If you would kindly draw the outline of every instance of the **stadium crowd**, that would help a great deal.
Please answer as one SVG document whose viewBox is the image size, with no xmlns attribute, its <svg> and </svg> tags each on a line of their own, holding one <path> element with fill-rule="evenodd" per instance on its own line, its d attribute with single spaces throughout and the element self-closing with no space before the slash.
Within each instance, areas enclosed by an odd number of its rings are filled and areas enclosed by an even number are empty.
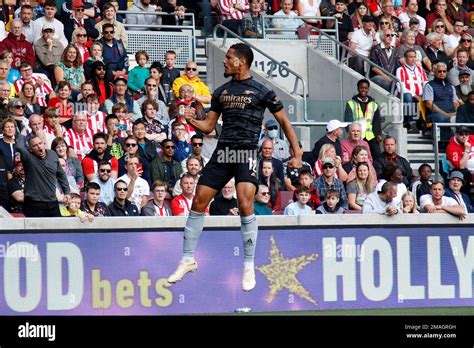
<svg viewBox="0 0 474 348">
<path fill-rule="evenodd" d="M 204 119 L 213 93 L 200 78 L 196 62 L 187 62 L 183 72 L 175 67 L 177 52 L 167 51 L 162 61 L 151 62 L 145 49 L 135 53 L 136 66 L 130 70 L 127 51 L 128 40 L 124 24 L 150 24 L 181 25 L 183 13 L 191 11 L 199 15 L 206 34 L 212 31 L 211 11 L 214 6 L 222 24 L 246 37 L 262 37 L 261 18 L 262 13 L 288 17 L 271 20 L 270 26 L 300 33 L 304 27 L 332 28 L 337 23 L 341 41 L 400 79 L 405 86 L 398 91 L 408 106 L 421 103 L 426 107 L 428 121 L 474 123 L 474 46 L 472 42 L 472 23 L 467 13 L 473 1 L 392 1 L 286 0 L 277 1 L 217 0 L 184 1 L 178 0 L 136 0 L 128 7 L 125 1 L 110 0 L 105 3 L 45 0 L 19 0 L 5 3 L 0 9 L 0 205 L 12 213 L 29 217 L 77 216 L 83 221 L 102 216 L 181 216 L 189 213 L 198 178 L 217 144 L 220 128 L 204 135 L 185 121 L 184 110 L 191 110 L 197 119 Z M 369 213 L 384 214 L 445 212 L 462 218 L 473 211 L 470 189 L 474 167 L 474 134 L 469 127 L 458 127 L 453 136 L 447 127 L 441 137 L 449 143 L 446 150 L 446 184 L 431 180 L 432 168 L 427 164 L 420 165 L 420 178 L 414 177 L 409 162 L 398 154 L 396 138 L 389 136 L 383 138 L 381 128 L 382 116 L 376 101 L 370 95 L 370 81 L 362 79 L 353 98 L 347 101 L 343 122 L 334 119 L 327 124 L 326 135 L 317 141 L 299 169 L 286 165 L 293 155 L 286 141 L 279 138 L 279 124 L 273 119 L 266 120 L 262 129 L 256 170 L 259 186 L 254 212 L 263 215 L 280 214 L 291 215 L 314 214 Z M 209 206 L 209 215 L 238 215 L 235 187 L 231 180 Z M 371 68 L 371 82 L 391 90 L 391 80 L 381 69 Z M 405 109 L 405 125 L 410 132 L 417 131 L 414 118 L 417 107 Z M 336 20 L 303 20 L 291 18 L 299 14 L 306 16 L 332 15 Z M 356 55 L 348 61 L 352 68 L 363 73 L 364 62 Z M 128 8 L 135 13 L 120 15 L 116 12 Z M 136 12 L 159 13 L 155 15 L 136 14 Z M 150 30 L 139 26 L 133 30 Z"/>
</svg>

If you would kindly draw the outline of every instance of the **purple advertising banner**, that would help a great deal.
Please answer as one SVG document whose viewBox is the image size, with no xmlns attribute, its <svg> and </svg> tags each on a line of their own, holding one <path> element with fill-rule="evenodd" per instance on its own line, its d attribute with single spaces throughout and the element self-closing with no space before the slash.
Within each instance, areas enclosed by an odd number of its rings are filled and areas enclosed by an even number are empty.
<svg viewBox="0 0 474 348">
<path fill-rule="evenodd" d="M 197 272 L 189 274 L 179 283 L 171 285 L 165 280 L 174 270 L 181 257 L 182 243 L 182 232 L 137 232 L 5 234 L 0 234 L 0 315 L 149 315 L 199 313 L 228 313 L 240 308 L 251 308 L 253 312 L 373 308 L 396 308 L 450 306 L 473 306 L 474 232 L 470 227 L 448 228 L 357 228 L 315 229 L 290 230 L 262 229 L 259 233 L 255 263 L 257 283 L 256 289 L 248 293 L 241 291 L 243 252 L 240 230 L 205 231 L 199 241 L 196 257 L 199 267 Z"/>
</svg>

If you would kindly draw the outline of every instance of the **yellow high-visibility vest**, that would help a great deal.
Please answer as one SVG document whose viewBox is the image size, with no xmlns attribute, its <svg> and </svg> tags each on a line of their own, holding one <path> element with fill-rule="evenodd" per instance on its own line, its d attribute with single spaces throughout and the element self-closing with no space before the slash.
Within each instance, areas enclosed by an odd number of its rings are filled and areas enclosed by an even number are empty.
<svg viewBox="0 0 474 348">
<path fill-rule="evenodd" d="M 372 125 L 374 115 L 378 108 L 378 105 L 374 101 L 370 101 L 367 106 L 366 110 L 364 115 L 361 107 L 359 103 L 351 99 L 348 103 L 351 109 L 354 121 L 360 124 L 362 129 L 362 138 L 368 141 L 372 140 L 375 136 L 373 132 Z"/>
</svg>

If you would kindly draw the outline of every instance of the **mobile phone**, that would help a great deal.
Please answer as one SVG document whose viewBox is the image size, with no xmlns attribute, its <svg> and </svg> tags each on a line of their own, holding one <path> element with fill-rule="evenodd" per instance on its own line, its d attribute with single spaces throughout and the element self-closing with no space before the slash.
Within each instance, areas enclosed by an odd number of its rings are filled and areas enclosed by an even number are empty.
<svg viewBox="0 0 474 348">
<path fill-rule="evenodd" d="M 121 131 L 126 131 L 127 129 L 127 125 L 125 124 L 118 124 L 117 123 L 116 128 Z"/>
<path fill-rule="evenodd" d="M 143 167 L 142 163 L 138 163 L 137 166 L 138 171 L 143 171 Z"/>
</svg>

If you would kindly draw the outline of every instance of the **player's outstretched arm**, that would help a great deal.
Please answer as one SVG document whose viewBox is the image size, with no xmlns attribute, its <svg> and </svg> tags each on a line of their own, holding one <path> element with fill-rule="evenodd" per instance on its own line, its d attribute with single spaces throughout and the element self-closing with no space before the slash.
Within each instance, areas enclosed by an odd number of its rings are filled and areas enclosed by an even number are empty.
<svg viewBox="0 0 474 348">
<path fill-rule="evenodd" d="M 211 133 L 214 129 L 216 125 L 219 116 L 220 115 L 215 112 L 211 111 L 210 110 L 204 120 L 198 120 L 194 118 L 192 113 L 187 113 L 186 111 L 185 116 L 184 116 L 187 122 L 200 131 L 206 134 Z"/>
<path fill-rule="evenodd" d="M 282 109 L 275 113 L 274 114 L 275 119 L 278 121 L 284 132 L 292 148 L 294 154 L 295 154 L 288 164 L 292 168 L 302 168 L 302 156 L 303 152 L 299 146 L 297 137 L 291 124 L 287 116 L 286 112 L 284 108 Z"/>
</svg>

